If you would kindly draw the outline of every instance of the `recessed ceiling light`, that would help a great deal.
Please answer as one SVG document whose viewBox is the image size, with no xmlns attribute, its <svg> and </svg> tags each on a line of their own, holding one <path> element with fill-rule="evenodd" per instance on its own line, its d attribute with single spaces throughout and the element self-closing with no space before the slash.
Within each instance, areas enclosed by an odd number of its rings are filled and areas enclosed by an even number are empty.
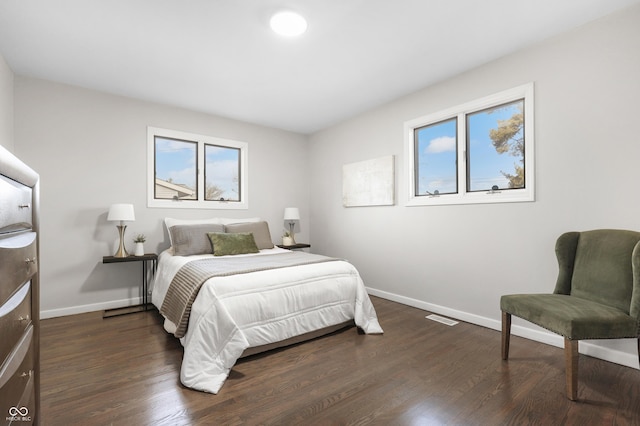
<svg viewBox="0 0 640 426">
<path fill-rule="evenodd" d="M 280 35 L 292 37 L 303 34 L 307 28 L 307 22 L 302 16 L 294 12 L 288 11 L 282 11 L 284 12 L 279 12 L 272 16 L 270 21 L 270 25 L 273 31 Z"/>
</svg>

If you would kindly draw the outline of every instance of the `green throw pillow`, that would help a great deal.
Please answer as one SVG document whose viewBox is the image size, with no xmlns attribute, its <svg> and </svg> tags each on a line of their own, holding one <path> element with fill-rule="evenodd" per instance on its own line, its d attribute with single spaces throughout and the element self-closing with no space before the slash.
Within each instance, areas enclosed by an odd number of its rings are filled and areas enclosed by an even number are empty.
<svg viewBox="0 0 640 426">
<path fill-rule="evenodd" d="M 260 249 L 258 249 L 252 233 L 212 233 L 207 233 L 212 244 L 214 256 L 233 255 L 252 253 L 258 253 Z"/>
</svg>

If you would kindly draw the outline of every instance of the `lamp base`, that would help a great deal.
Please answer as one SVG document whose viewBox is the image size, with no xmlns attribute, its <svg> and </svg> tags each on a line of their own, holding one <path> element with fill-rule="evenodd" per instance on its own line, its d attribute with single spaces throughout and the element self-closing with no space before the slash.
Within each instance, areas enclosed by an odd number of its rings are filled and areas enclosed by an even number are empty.
<svg viewBox="0 0 640 426">
<path fill-rule="evenodd" d="M 292 244 L 290 245 L 295 245 L 296 243 L 294 236 L 293 229 L 294 231 L 295 222 L 291 221 L 293 222 L 289 222 L 289 224 L 290 230 L 289 235 L 291 239 Z"/>
<path fill-rule="evenodd" d="M 126 249 L 124 242 L 124 236 L 126 228 L 126 225 L 117 225 L 118 230 L 120 239 L 119 243 L 119 247 L 117 251 L 114 255 L 114 257 L 120 257 L 120 258 L 129 256 L 129 254 Z"/>
</svg>

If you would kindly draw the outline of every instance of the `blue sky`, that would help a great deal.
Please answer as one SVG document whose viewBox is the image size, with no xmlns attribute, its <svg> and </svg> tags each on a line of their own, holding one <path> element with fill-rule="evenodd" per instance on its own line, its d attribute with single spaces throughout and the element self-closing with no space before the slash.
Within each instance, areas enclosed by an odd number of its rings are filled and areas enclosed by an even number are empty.
<svg viewBox="0 0 640 426">
<path fill-rule="evenodd" d="M 197 143 L 164 138 L 156 136 L 155 143 L 156 152 L 155 156 L 156 178 L 187 186 L 192 189 L 196 189 L 196 161 Z"/>
<path fill-rule="evenodd" d="M 503 189 L 508 189 L 508 181 L 500 172 L 515 174 L 514 164 L 520 164 L 520 158 L 507 153 L 498 154 L 492 144 L 489 134 L 490 129 L 498 128 L 498 120 L 508 120 L 514 113 L 519 112 L 518 106 L 523 102 L 509 104 L 504 107 L 482 111 L 468 115 L 470 139 L 468 156 L 470 160 L 471 190 L 489 190 L 494 184 Z M 433 193 L 437 190 L 442 194 L 456 192 L 456 118 L 417 129 L 417 154 L 416 158 L 419 162 L 418 173 L 418 194 L 422 195 L 428 192 Z M 464 191 L 465 182 L 458 182 L 459 190 Z M 465 144 L 464 138 L 458 143 Z"/>
</svg>

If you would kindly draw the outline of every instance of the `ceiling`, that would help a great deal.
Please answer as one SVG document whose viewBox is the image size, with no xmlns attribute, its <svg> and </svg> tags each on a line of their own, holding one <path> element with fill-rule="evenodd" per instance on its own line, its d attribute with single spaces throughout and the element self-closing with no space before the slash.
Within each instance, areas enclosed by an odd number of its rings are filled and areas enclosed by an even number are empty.
<svg viewBox="0 0 640 426">
<path fill-rule="evenodd" d="M 323 129 L 364 111 L 618 10 L 640 2 L 634 0 L 242 0 L 0 0 L 0 53 L 15 73 L 181 107 L 249 122 L 306 134 Z M 298 39 L 285 38 L 272 33 L 269 27 L 270 15 L 283 9 L 296 10 L 308 20 L 308 31 Z"/>
</svg>

